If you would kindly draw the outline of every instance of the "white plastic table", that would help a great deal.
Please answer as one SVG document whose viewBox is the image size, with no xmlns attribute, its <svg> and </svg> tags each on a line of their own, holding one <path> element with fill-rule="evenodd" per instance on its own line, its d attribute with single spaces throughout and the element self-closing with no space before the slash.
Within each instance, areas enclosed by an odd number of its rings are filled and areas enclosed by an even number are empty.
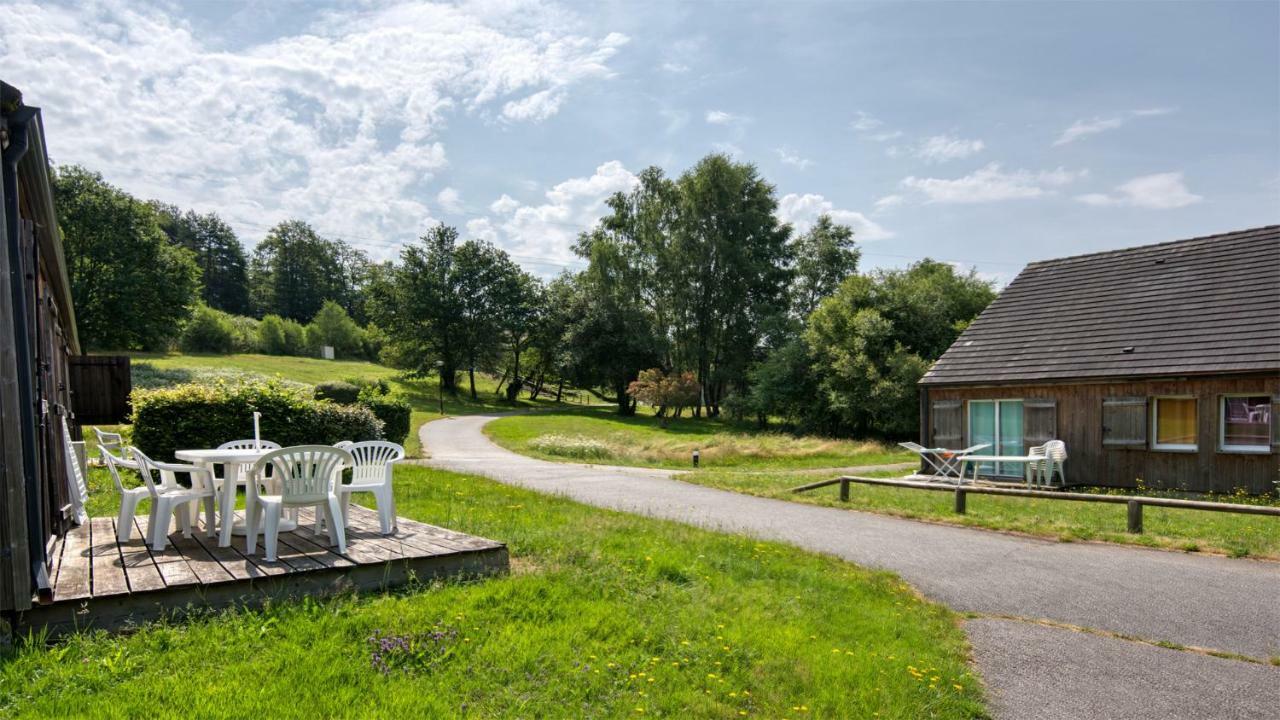
<svg viewBox="0 0 1280 720">
<path fill-rule="evenodd" d="M 203 467 L 212 469 L 213 465 L 223 465 L 224 472 L 218 505 L 220 514 L 218 547 L 230 547 L 233 530 L 238 534 L 245 534 L 244 524 L 235 525 L 236 491 L 237 484 L 244 483 L 247 496 L 256 497 L 257 490 L 256 483 L 246 482 L 247 478 L 240 478 L 240 467 L 245 464 L 251 464 L 272 450 L 266 449 L 189 449 L 175 451 L 175 458 Z M 287 519 L 283 519 L 279 529 L 283 532 L 295 529 L 297 525 L 290 523 Z"/>
<path fill-rule="evenodd" d="M 1032 470 L 1034 462 L 1045 461 L 1045 456 L 1019 455 L 1008 456 L 1000 455 L 969 455 L 962 458 L 960 466 L 961 471 L 960 479 L 963 483 L 969 464 L 973 466 L 973 482 L 977 483 L 980 463 L 990 462 L 995 463 L 1019 463 L 1023 465 L 1025 478 L 1028 488 L 1032 488 Z"/>
</svg>

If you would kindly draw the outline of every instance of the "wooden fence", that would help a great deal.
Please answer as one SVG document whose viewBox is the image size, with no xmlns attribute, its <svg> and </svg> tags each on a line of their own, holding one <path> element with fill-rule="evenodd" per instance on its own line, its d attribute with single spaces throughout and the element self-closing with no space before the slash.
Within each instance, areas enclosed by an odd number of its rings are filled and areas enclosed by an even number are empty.
<svg viewBox="0 0 1280 720">
<path fill-rule="evenodd" d="M 131 390 L 130 358 L 126 356 L 75 356 L 70 359 L 71 402 L 77 424 L 118 424 L 127 422 L 130 411 L 129 397 Z"/>
<path fill-rule="evenodd" d="M 801 492 L 838 484 L 840 488 L 840 499 L 847 502 L 850 496 L 849 489 L 851 483 L 933 491 L 950 492 L 954 494 L 954 511 L 958 514 L 965 514 L 967 494 L 976 494 L 1039 498 L 1056 500 L 1126 504 L 1128 513 L 1128 532 L 1138 534 L 1143 532 L 1143 506 L 1152 506 L 1218 512 L 1264 515 L 1280 517 L 1280 507 L 1139 496 L 1113 495 L 991 487 L 972 485 L 843 476 L 792 488 L 792 492 Z"/>
</svg>

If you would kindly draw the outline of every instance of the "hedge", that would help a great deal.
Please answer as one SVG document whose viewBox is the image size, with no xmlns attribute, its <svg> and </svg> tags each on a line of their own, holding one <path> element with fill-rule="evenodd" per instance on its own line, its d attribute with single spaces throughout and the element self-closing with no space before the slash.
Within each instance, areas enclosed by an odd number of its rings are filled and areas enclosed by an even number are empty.
<svg viewBox="0 0 1280 720">
<path fill-rule="evenodd" d="M 306 390 L 270 382 L 264 384 L 208 386 L 189 384 L 154 390 L 135 390 L 132 395 L 133 413 L 133 441 L 144 453 L 156 459 L 172 460 L 174 451 L 189 448 L 213 448 L 227 441 L 253 437 L 253 411 L 261 412 L 261 437 L 283 445 L 331 444 L 344 440 L 358 441 L 381 439 L 384 423 L 368 408 L 356 405 L 342 405 L 310 399 Z"/>
<path fill-rule="evenodd" d="M 371 410 L 384 425 L 383 435 L 385 439 L 402 445 L 410 432 L 411 406 L 405 399 L 393 395 L 381 396 L 374 396 L 367 393 L 361 393 L 359 404 Z"/>
<path fill-rule="evenodd" d="M 314 391 L 314 399 L 319 400 L 329 400 L 343 404 L 355 404 L 360 394 L 361 388 L 354 384 L 343 381 L 326 381 L 316 385 Z"/>
</svg>

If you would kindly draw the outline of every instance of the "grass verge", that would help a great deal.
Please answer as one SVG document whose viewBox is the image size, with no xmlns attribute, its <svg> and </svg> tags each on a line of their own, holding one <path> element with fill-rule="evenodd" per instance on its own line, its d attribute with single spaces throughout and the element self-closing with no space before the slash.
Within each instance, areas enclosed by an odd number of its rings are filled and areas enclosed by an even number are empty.
<svg viewBox="0 0 1280 720">
<path fill-rule="evenodd" d="M 967 645 L 954 613 L 922 600 L 896 577 L 783 546 L 585 506 L 472 477 L 410 466 L 397 469 L 398 510 L 406 516 L 509 542 L 513 574 L 479 582 L 451 582 L 399 592 L 277 604 L 261 611 L 231 610 L 182 623 L 148 625 L 125 637 L 85 631 L 53 646 L 29 645 L 0 654 L 0 717 L 170 717 L 196 713 L 206 717 L 820 717 L 955 718 L 986 717 L 979 683 L 966 665 Z M 391 638 L 388 650 L 369 638 Z"/>
<path fill-rule="evenodd" d="M 909 461 L 915 456 L 877 442 L 843 440 L 814 437 L 799 437 L 777 432 L 762 432 L 722 419 L 673 418 L 665 428 L 651 413 L 642 412 L 633 417 L 618 416 L 612 407 L 592 407 L 501 418 L 486 425 L 485 431 L 496 443 L 515 452 L 551 460 L 586 460 L 610 464 L 682 469 L 690 468 L 692 451 L 699 450 L 702 467 L 777 469 L 789 469 L 885 464 Z"/>
<path fill-rule="evenodd" d="M 799 478 L 796 474 L 754 473 L 708 470 L 680 475 L 683 481 L 754 495 L 823 506 L 840 507 L 981 528 L 1018 532 L 1070 541 L 1102 541 L 1196 552 L 1213 552 L 1238 557 L 1250 556 L 1280 560 L 1280 519 L 1263 516 L 1229 514 L 1156 507 L 1144 507 L 1144 534 L 1127 534 L 1125 505 L 968 494 L 966 515 L 954 514 L 952 493 L 851 484 L 849 503 L 839 501 L 837 486 L 796 494 L 789 489 L 810 480 L 823 479 L 822 474 Z M 889 476 L 893 473 L 869 473 L 873 476 Z M 1245 500 L 1222 497 L 1215 500 Z"/>
</svg>

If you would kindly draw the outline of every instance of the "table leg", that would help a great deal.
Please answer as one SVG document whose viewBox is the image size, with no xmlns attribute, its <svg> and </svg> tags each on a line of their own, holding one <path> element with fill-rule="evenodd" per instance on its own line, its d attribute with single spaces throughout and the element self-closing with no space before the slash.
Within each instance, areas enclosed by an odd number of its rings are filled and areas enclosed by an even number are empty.
<svg viewBox="0 0 1280 720">
<path fill-rule="evenodd" d="M 219 537 L 218 543 L 219 547 L 231 547 L 231 538 L 234 522 L 236 499 L 236 487 L 240 470 L 238 463 L 225 463 L 224 468 L 224 478 L 221 498 Z"/>
</svg>

